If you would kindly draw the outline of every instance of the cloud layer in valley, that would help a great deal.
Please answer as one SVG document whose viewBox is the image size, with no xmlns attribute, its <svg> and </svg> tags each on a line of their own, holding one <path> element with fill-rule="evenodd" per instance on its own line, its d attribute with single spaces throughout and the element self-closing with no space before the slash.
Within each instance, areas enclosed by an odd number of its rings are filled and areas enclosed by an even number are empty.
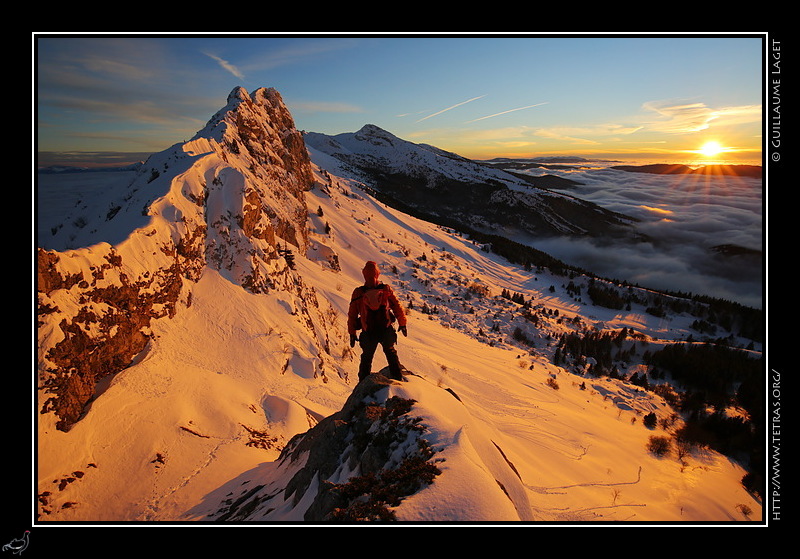
<svg viewBox="0 0 800 559">
<path fill-rule="evenodd" d="M 557 173 L 583 183 L 568 193 L 640 220 L 638 228 L 651 242 L 627 244 L 563 239 L 536 240 L 535 246 L 564 260 L 609 278 L 624 280 L 647 287 L 688 292 L 732 300 L 762 309 L 763 274 L 762 259 L 757 257 L 723 256 L 711 249 L 720 245 L 733 245 L 756 251 L 763 251 L 763 233 L 762 181 L 758 179 L 724 176 L 673 176 L 636 173 L 605 169 L 566 173 Z"/>
</svg>

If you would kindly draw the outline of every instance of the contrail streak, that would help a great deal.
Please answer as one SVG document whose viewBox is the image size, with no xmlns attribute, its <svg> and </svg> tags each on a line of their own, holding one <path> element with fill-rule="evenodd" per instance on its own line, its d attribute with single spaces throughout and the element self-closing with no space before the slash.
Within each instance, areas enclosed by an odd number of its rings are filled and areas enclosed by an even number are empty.
<svg viewBox="0 0 800 559">
<path fill-rule="evenodd" d="M 485 95 L 475 97 L 457 104 L 422 118 L 415 122 L 420 122 L 427 119 L 438 115 L 457 107 L 484 97 Z"/>
<path fill-rule="evenodd" d="M 544 102 L 508 110 L 482 117 L 468 121 L 466 122 L 469 123 L 490 118 L 501 115 L 516 111 L 530 108 L 542 105 L 548 102 Z"/>
</svg>

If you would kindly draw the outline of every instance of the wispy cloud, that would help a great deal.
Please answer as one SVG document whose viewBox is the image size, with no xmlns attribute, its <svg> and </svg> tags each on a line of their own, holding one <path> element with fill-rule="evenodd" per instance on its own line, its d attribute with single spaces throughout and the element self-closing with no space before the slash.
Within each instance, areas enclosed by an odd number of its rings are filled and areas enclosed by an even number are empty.
<svg viewBox="0 0 800 559">
<path fill-rule="evenodd" d="M 716 109 L 716 113 L 721 123 L 728 125 L 749 123 L 758 122 L 760 123 L 763 115 L 762 110 L 762 105 L 745 105 Z"/>
<path fill-rule="evenodd" d="M 590 145 L 595 145 L 600 143 L 596 140 L 594 140 L 569 134 L 566 129 L 552 128 L 554 129 L 538 129 L 534 135 L 544 138 L 577 144 Z"/>
<path fill-rule="evenodd" d="M 304 39 L 297 41 L 282 42 L 276 46 L 272 41 L 263 44 L 267 47 L 262 50 L 254 44 L 254 50 L 240 66 L 252 73 L 256 73 L 294 65 L 305 65 L 321 61 L 331 54 L 357 47 L 361 44 L 358 39 L 333 37 L 332 38 Z"/>
<path fill-rule="evenodd" d="M 485 97 L 485 95 L 481 95 L 456 104 L 441 110 L 437 112 L 422 118 L 415 122 L 421 122 L 428 119 L 446 112 L 458 107 L 474 101 Z"/>
<path fill-rule="evenodd" d="M 316 40 L 305 40 L 284 42 L 263 41 L 247 43 L 250 48 L 241 50 L 236 54 L 237 62 L 235 63 L 209 51 L 201 51 L 203 55 L 207 56 L 215 61 L 220 67 L 240 80 L 244 80 L 246 75 L 255 76 L 260 73 L 294 65 L 311 64 L 332 53 L 357 46 L 358 43 L 351 40 L 338 39 Z"/>
<path fill-rule="evenodd" d="M 505 114 L 517 111 L 531 108 L 549 103 L 547 102 L 542 102 L 540 103 L 534 104 L 522 107 L 511 109 L 504 111 L 481 117 L 468 121 L 466 122 L 469 123 L 491 118 Z"/>
<path fill-rule="evenodd" d="M 642 127 L 614 124 L 605 124 L 589 127 L 563 127 L 540 128 L 535 131 L 535 135 L 541 137 L 556 140 L 565 141 L 578 144 L 599 144 L 598 140 L 591 138 L 605 138 L 628 135 L 638 131 Z"/>
<path fill-rule="evenodd" d="M 226 60 L 220 57 L 210 53 L 206 52 L 202 53 L 214 60 L 224 69 L 239 79 L 244 79 L 244 74 L 237 67 Z"/>
<path fill-rule="evenodd" d="M 400 118 L 408 117 L 414 115 L 420 114 L 424 112 L 425 111 L 418 111 L 411 113 L 413 112 L 402 113 L 395 115 L 395 117 Z"/>
<path fill-rule="evenodd" d="M 761 117 L 761 105 L 750 105 L 726 107 L 716 109 L 708 106 L 704 103 L 681 100 L 662 100 L 648 102 L 643 105 L 644 109 L 654 112 L 663 119 L 646 124 L 648 128 L 655 131 L 671 133 L 679 133 L 696 132 L 708 129 L 713 124 L 731 124 L 758 121 Z"/>
</svg>

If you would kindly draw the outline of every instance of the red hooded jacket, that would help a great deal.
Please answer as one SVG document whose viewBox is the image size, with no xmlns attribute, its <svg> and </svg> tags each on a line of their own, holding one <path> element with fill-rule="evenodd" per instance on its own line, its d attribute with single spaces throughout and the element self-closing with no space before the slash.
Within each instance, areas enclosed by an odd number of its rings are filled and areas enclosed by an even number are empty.
<svg viewBox="0 0 800 559">
<path fill-rule="evenodd" d="M 359 329 L 364 330 L 368 329 L 367 319 L 369 310 L 376 310 L 383 306 L 387 309 L 387 324 L 391 322 L 390 310 L 400 327 L 406 326 L 406 315 L 391 287 L 385 284 L 378 283 L 379 272 L 376 262 L 368 261 L 362 271 L 366 284 L 355 289 L 351 298 L 348 314 L 348 332 L 352 337 Z"/>
</svg>

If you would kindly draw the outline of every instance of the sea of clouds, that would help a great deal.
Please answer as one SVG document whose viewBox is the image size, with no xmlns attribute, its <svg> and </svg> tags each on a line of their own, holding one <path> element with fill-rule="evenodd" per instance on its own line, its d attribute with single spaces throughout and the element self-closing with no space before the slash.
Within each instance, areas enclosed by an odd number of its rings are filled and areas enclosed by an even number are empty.
<svg viewBox="0 0 800 559">
<path fill-rule="evenodd" d="M 627 172 L 600 166 L 566 171 L 536 170 L 531 174 L 556 174 L 582 183 L 564 192 L 640 220 L 636 227 L 652 242 L 630 243 L 614 243 L 580 239 L 557 238 L 532 240 L 528 243 L 566 262 L 591 271 L 603 277 L 627 281 L 644 287 L 712 296 L 734 301 L 756 308 L 764 308 L 763 291 L 765 268 L 760 259 L 726 258 L 715 254 L 710 248 L 718 245 L 731 244 L 760 251 L 764 249 L 763 228 L 762 179 L 724 176 L 674 176 Z M 62 222 L 66 211 L 87 195 L 87 188 L 105 189 L 109 182 L 129 180 L 130 173 L 79 174 L 75 175 L 39 175 L 38 195 L 46 203 L 37 205 L 38 246 L 62 250 L 63 246 L 51 246 L 49 230 Z"/>
<path fill-rule="evenodd" d="M 534 246 L 567 262 L 590 270 L 603 277 L 628 281 L 646 287 L 713 296 L 764 309 L 763 292 L 765 269 L 762 258 L 723 257 L 711 250 L 714 246 L 731 244 L 758 251 L 764 251 L 762 180 L 744 177 L 689 175 L 659 175 L 613 170 L 606 166 L 568 171 L 539 170 L 534 174 L 554 174 L 583 183 L 564 192 L 640 220 L 636 227 L 652 242 L 634 243 L 615 243 L 559 238 L 535 241 Z"/>
</svg>

